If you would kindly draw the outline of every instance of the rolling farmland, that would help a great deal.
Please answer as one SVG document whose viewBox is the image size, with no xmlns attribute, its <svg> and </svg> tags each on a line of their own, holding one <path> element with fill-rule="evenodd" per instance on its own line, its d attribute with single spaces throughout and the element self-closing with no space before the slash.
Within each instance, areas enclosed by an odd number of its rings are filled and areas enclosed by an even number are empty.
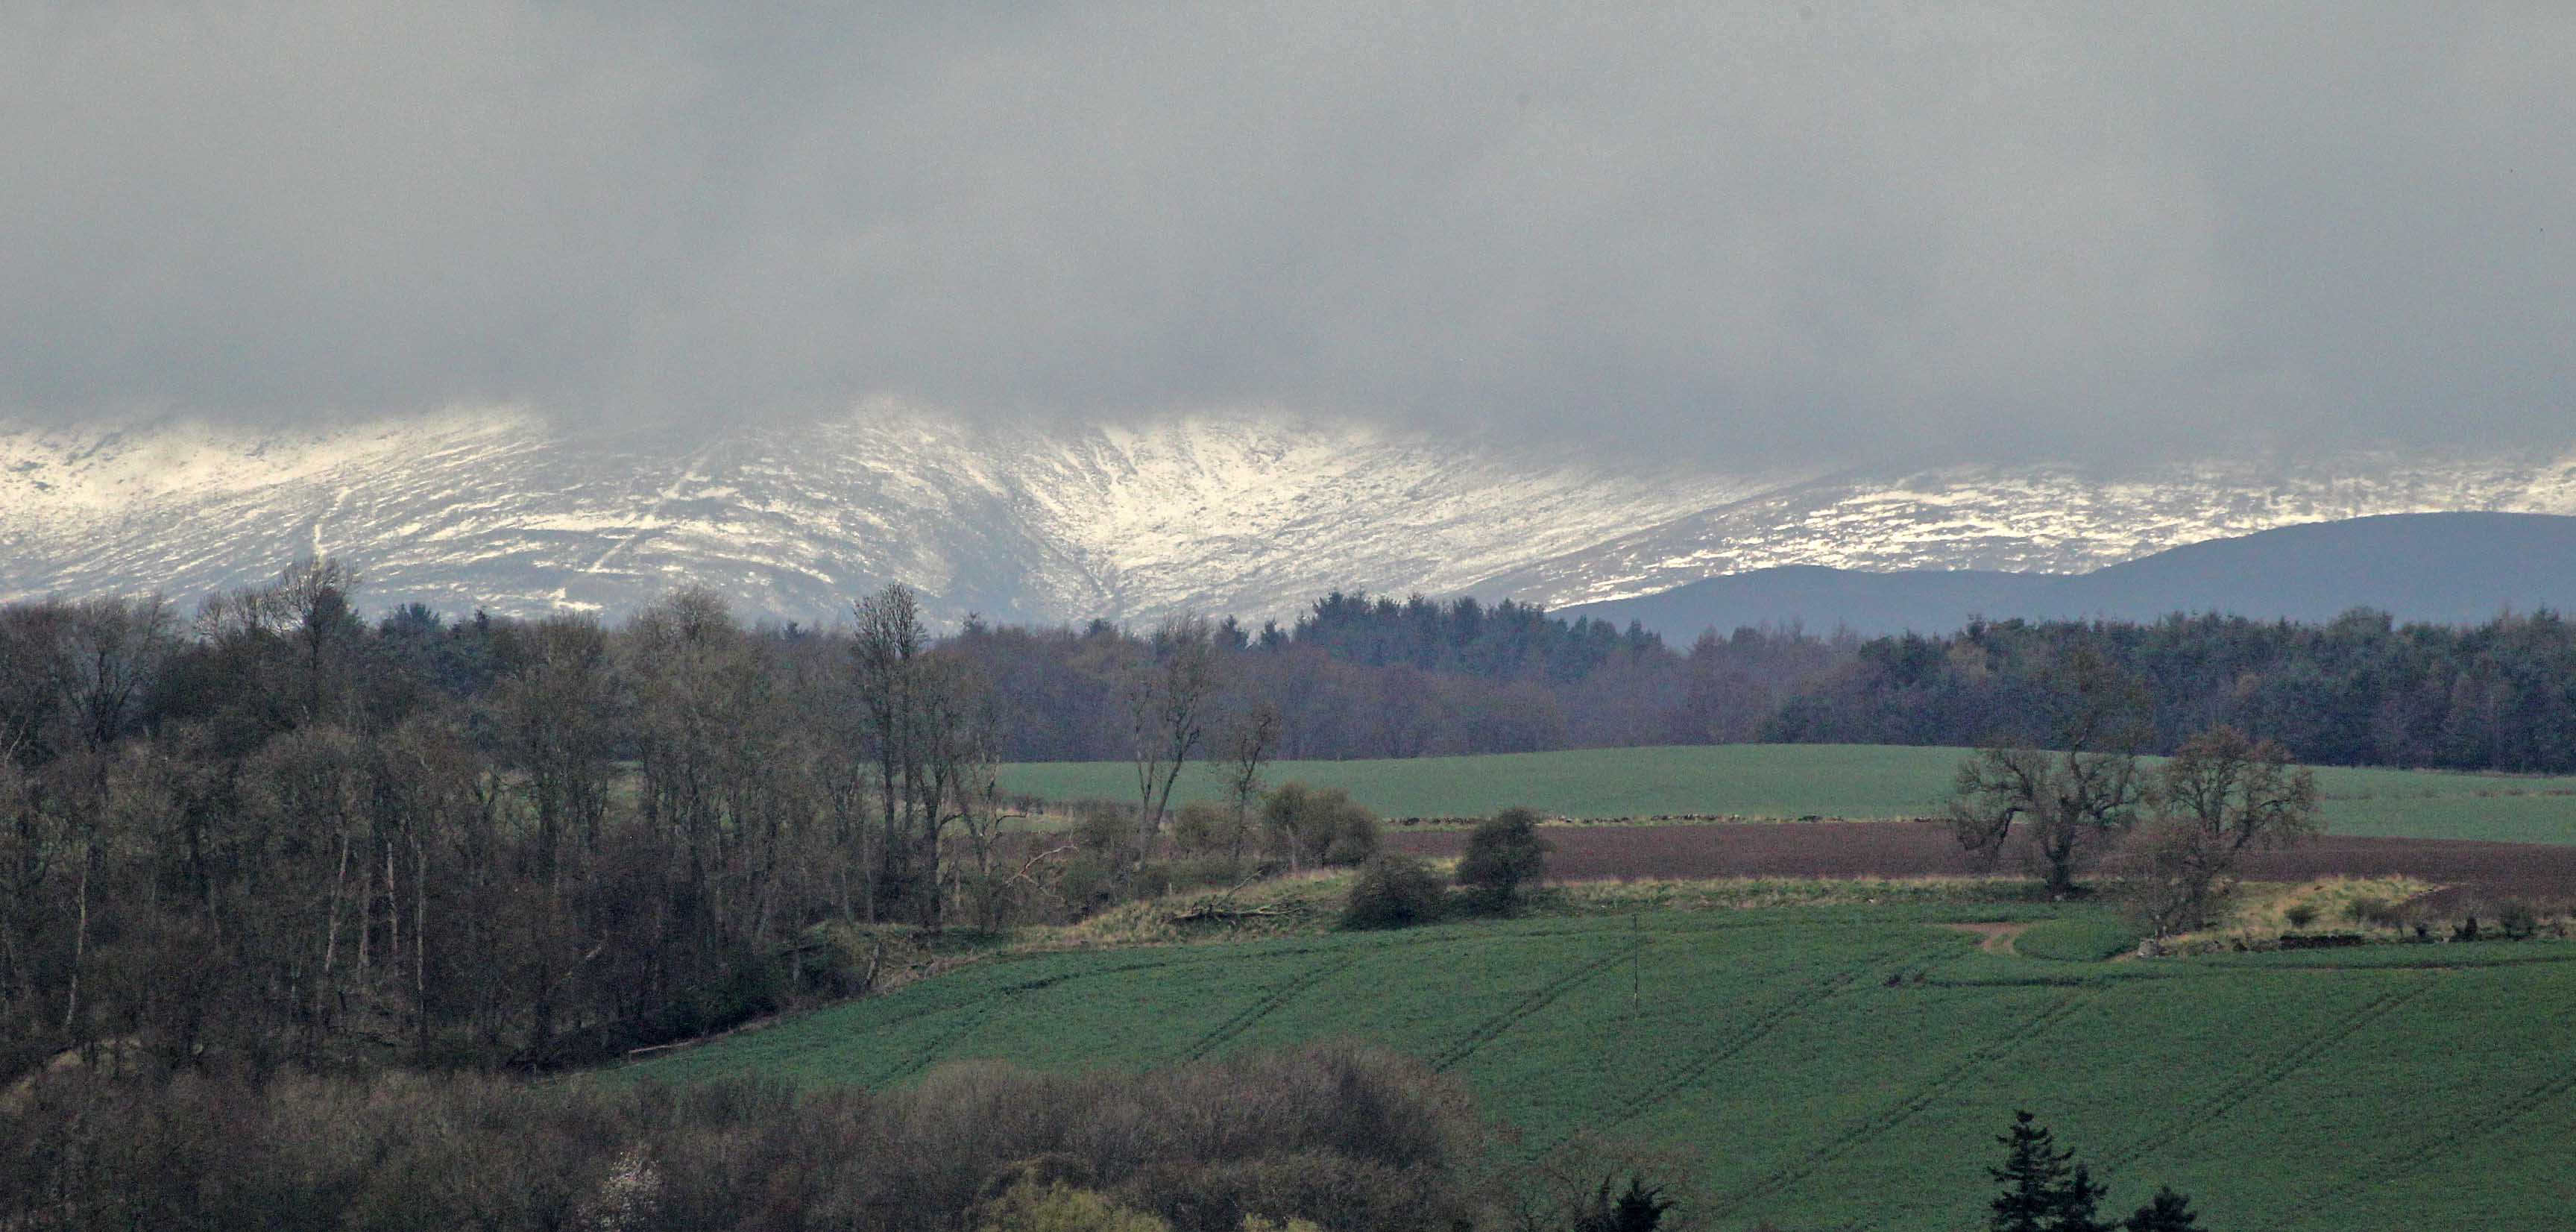
<svg viewBox="0 0 2576 1232">
<path fill-rule="evenodd" d="M 1340 1036 L 1381 1041 L 1459 1077 L 1518 1137 L 1497 1149 L 1531 1156 L 1586 1125 L 1689 1150 L 1726 1227 L 1931 1229 L 1971 1226 L 1980 1216 L 1991 1139 L 2017 1106 L 2035 1109 L 2113 1185 L 2112 1206 L 2125 1211 L 2162 1180 L 2195 1193 L 2212 1225 L 2238 1230 L 2533 1226 L 2576 1202 L 2556 1152 L 2576 1129 L 2576 1020 L 2576 943 L 2539 941 L 2105 963 L 1983 952 L 1976 936 L 1930 925 L 1965 919 L 2064 919 L 2049 953 L 2091 954 L 2098 908 L 1919 905 L 1558 918 L 1238 943 L 1044 954 L 987 963 L 616 1072 L 678 1081 L 755 1070 L 802 1083 L 901 1084 L 944 1062 L 991 1057 L 1037 1067 L 1133 1067 Z"/>
<path fill-rule="evenodd" d="M 1572 818 L 1624 818 L 1679 814 L 1868 819 L 1936 814 L 1964 749 L 1929 747 L 1826 745 L 1719 745 L 1390 760 L 1280 762 L 1264 773 L 1270 783 L 1293 781 L 1346 789 L 1360 802 L 1388 817 L 1478 817 L 1517 803 Z M 2318 770 L 2330 831 L 2340 835 L 2576 844 L 2576 779 L 2326 766 Z M 1122 762 L 1014 764 L 1002 775 L 1004 788 L 1052 799 L 1133 798 L 1134 767 Z M 1175 800 L 1214 799 L 1221 793 L 1215 773 L 1203 764 L 1193 764 L 1182 776 Z"/>
</svg>

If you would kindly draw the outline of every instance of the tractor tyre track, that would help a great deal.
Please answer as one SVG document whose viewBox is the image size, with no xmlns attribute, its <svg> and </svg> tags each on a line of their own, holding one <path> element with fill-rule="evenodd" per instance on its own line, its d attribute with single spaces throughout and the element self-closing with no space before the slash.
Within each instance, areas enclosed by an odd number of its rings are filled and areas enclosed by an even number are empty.
<svg viewBox="0 0 2576 1232">
<path fill-rule="evenodd" d="M 1637 1097 L 1622 1101 L 1618 1111 L 1601 1124 L 1604 1130 L 1616 1128 L 1687 1090 L 1721 1065 L 1751 1049 L 1801 1013 L 1825 1001 L 1893 959 L 1906 959 L 1905 966 L 1946 955 L 1946 948 L 1932 949 L 1893 949 L 1876 953 L 1813 982 L 1799 993 L 1768 1006 L 1734 1032 L 1702 1051 L 1678 1070 L 1655 1082 Z"/>
<path fill-rule="evenodd" d="M 2257 1071 L 2225 1086 L 2217 1094 L 2187 1110 L 2147 1136 L 2104 1155 L 2100 1169 L 2108 1176 L 2188 1134 L 2226 1117 L 2260 1093 L 2280 1083 L 2363 1030 L 2431 990 L 2433 980 L 2419 977 L 2364 1004 L 2332 1029 L 2312 1037 Z"/>
<path fill-rule="evenodd" d="M 1973 1074 L 1996 1063 L 2079 1014 L 2099 990 L 2087 988 L 2063 995 L 2000 1039 L 1976 1049 L 1895 1104 L 1825 1141 L 1802 1157 L 1774 1171 L 1720 1204 L 1717 1213 L 1722 1218 L 1753 1202 L 1780 1193 L 1850 1154 L 1854 1149 L 1898 1127 L 1927 1109 L 1942 1095 Z"/>
<path fill-rule="evenodd" d="M 2417 1171 L 2437 1159 L 2456 1159 L 2451 1147 L 2496 1135 L 2553 1100 L 2576 1093 L 2576 1070 L 2543 1080 L 2481 1114 L 2473 1127 L 2418 1135 L 2397 1149 L 2382 1154 L 2374 1167 L 2353 1170 L 2342 1182 L 2304 1196 L 2288 1208 L 2289 1212 L 2262 1225 L 2262 1232 L 2285 1232 L 2307 1213 L 2324 1210 L 2401 1176 Z"/>
<path fill-rule="evenodd" d="M 1631 947 L 1614 947 L 1609 953 L 1583 963 L 1523 997 L 1511 1007 L 1477 1024 L 1431 1060 L 1434 1072 L 1447 1072 L 1487 1043 L 1499 1037 L 1519 1023 L 1545 1010 L 1572 989 L 1600 975 L 1634 952 Z"/>
<path fill-rule="evenodd" d="M 1200 1037 L 1181 1057 L 1186 1061 L 1196 1061 L 1238 1038 L 1260 1021 L 1318 985 L 1356 965 L 1365 952 L 1351 951 L 1314 964 L 1256 1000 L 1223 1023 Z"/>
</svg>

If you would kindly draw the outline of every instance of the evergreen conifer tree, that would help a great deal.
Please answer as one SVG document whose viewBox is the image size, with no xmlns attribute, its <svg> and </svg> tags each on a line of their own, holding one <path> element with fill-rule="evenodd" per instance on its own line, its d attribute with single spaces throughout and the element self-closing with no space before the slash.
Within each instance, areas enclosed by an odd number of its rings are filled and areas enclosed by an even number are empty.
<svg viewBox="0 0 2576 1232">
<path fill-rule="evenodd" d="M 2138 1209 L 2123 1225 L 2125 1232 L 2201 1232 L 2201 1227 L 2187 1197 L 2174 1191 L 2168 1186 L 2161 1186 L 2149 1204 Z"/>
<path fill-rule="evenodd" d="M 2098 1203 L 2106 1188 L 2093 1182 L 2087 1168 L 2073 1163 L 2073 1151 L 2056 1147 L 2050 1131 L 2036 1123 L 2033 1113 L 2020 1111 L 2010 1132 L 1996 1140 L 2008 1150 L 2005 1166 L 1988 1170 L 2000 1190 L 1990 1205 L 1989 1232 L 2113 1232 L 2097 1218 Z"/>
<path fill-rule="evenodd" d="M 2097 1205 L 2107 1192 L 2107 1186 L 2093 1183 L 2088 1166 L 2078 1163 L 2059 1192 L 2053 1219 L 2047 1226 L 2050 1232 L 2119 1232 L 2118 1226 L 2101 1220 Z"/>
<path fill-rule="evenodd" d="M 1573 1224 L 1574 1232 L 1656 1232 L 1664 1216 L 1676 1203 L 1662 1196 L 1662 1187 L 1645 1185 L 1641 1177 L 1632 1175 L 1625 1192 L 1613 1200 L 1611 1194 L 1611 1179 L 1605 1178 L 1591 1199 L 1577 1215 Z"/>
</svg>

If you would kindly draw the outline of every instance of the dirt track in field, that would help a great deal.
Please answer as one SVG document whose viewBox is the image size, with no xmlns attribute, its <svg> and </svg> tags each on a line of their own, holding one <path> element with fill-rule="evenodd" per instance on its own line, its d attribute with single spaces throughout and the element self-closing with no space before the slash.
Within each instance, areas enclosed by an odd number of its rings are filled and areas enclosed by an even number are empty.
<svg viewBox="0 0 2576 1232">
<path fill-rule="evenodd" d="M 1986 871 L 1960 849 L 1947 827 L 1936 823 L 1882 822 L 1563 826 L 1542 831 L 1555 848 L 1548 861 L 1550 875 L 1565 880 L 1739 877 L 1892 877 L 1975 874 Z M 2286 851 L 2250 852 L 2240 866 L 2240 876 L 2257 880 L 2302 881 L 2325 876 L 2410 876 L 2452 888 L 2445 894 L 2556 900 L 2576 898 L 2576 847 L 2479 841 L 2327 836 Z M 1386 842 L 1392 850 L 1420 856 L 1453 857 L 1464 847 L 1463 830 L 1392 832 Z"/>
<path fill-rule="evenodd" d="M 2015 939 L 2030 927 L 2029 922 L 1961 922 L 1941 925 L 1941 927 L 1980 937 L 1979 948 L 1989 954 L 2016 954 Z"/>
</svg>

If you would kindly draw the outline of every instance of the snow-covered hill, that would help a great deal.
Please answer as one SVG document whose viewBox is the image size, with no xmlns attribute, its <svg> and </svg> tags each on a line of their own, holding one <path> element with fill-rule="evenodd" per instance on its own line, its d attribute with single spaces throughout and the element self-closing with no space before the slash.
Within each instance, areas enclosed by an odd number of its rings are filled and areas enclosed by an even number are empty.
<svg viewBox="0 0 2576 1232">
<path fill-rule="evenodd" d="M 2576 455 L 2420 462 L 2365 456 L 2279 469 L 2177 466 L 2112 482 L 2064 468 L 1758 475 L 1582 460 L 1557 452 L 1274 417 L 1198 418 L 1138 428 L 977 429 L 878 408 L 835 422 L 606 435 L 510 411 L 477 412 L 324 431 L 259 432 L 176 421 L 87 430 L 0 427 L 0 598 L 158 589 L 183 600 L 266 575 L 301 554 L 328 551 L 361 565 L 371 606 L 418 599 L 446 609 L 530 613 L 561 606 L 621 615 L 686 582 L 719 588 L 747 614 L 828 623 L 857 595 L 895 578 L 924 589 L 936 614 L 1018 620 L 1147 619 L 1182 608 L 1284 616 L 1331 587 L 1516 596 L 1557 604 L 1642 593 L 1725 572 L 1789 562 L 1864 568 L 1976 567 L 2073 572 L 2208 538 L 2359 514 L 2457 509 L 2576 512 Z"/>
<path fill-rule="evenodd" d="M 1497 575 L 1486 589 L 1547 596 L 1555 604 L 1610 600 L 1663 591 L 1701 579 L 1781 565 L 1818 565 L 1857 570 L 1977 569 L 2080 574 L 2186 544 L 2288 526 L 2383 514 L 2464 511 L 2576 514 L 2576 451 L 2431 460 L 2363 452 L 2281 465 L 2162 463 L 2108 477 L 2065 466 L 1855 471 L 1788 485 L 1629 533 Z"/>
</svg>

